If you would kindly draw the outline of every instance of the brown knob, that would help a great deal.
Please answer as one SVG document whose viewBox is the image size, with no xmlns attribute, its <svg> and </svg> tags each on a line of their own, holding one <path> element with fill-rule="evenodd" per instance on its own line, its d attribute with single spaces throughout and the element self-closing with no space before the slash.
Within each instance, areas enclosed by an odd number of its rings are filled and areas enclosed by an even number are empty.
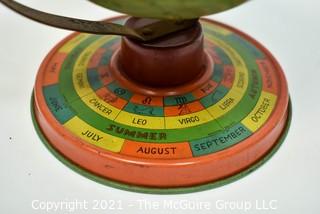
<svg viewBox="0 0 320 214">
<path fill-rule="evenodd" d="M 197 78 L 204 71 L 203 67 L 206 66 L 203 45 L 203 36 L 200 24 L 196 24 L 194 27 L 177 33 L 172 34 L 164 38 L 148 43 L 144 43 L 124 37 L 122 39 L 121 46 L 121 50 L 119 54 L 120 71 L 130 79 L 145 86 L 156 87 L 172 87 L 187 83 Z M 148 24 L 154 20 L 150 19 L 136 18 L 131 18 L 127 21 L 126 25 L 133 28 Z M 149 34 L 153 32 L 145 32 Z"/>
</svg>

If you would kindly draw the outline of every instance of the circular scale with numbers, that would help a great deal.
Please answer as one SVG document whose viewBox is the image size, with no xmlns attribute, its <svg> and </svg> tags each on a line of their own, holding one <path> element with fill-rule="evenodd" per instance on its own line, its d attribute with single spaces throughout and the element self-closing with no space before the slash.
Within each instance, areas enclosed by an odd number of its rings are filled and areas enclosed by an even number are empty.
<svg viewBox="0 0 320 214">
<path fill-rule="evenodd" d="M 290 121 L 290 109 L 287 85 L 283 72 L 273 56 L 259 43 L 247 35 L 229 26 L 202 18 L 189 27 L 149 41 L 142 41 L 126 36 L 73 33 L 54 47 L 44 60 L 37 75 L 32 103 L 32 109 L 35 126 L 44 143 L 54 155 L 74 170 L 94 180 L 111 186 L 128 190 L 152 193 L 179 193 L 203 190 L 228 183 L 246 175 L 262 164 L 278 149 L 286 134 Z M 134 18 L 123 16 L 106 20 L 110 23 L 120 24 L 134 29 L 155 23 L 155 19 L 164 17 Z M 143 30 L 143 35 L 147 36 L 155 32 Z M 195 18 L 186 12 L 185 18 Z M 134 12 L 124 11 L 131 15 L 138 15 Z M 95 1 L 103 5 L 106 1 Z"/>
</svg>

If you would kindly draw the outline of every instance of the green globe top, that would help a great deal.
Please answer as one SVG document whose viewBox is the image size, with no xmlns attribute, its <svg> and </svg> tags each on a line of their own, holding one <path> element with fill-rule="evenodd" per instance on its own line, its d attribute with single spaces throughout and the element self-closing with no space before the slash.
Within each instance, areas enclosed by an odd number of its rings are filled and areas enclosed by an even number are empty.
<svg viewBox="0 0 320 214">
<path fill-rule="evenodd" d="M 200 17 L 205 15 L 209 15 L 229 9 L 243 3 L 248 0 L 89 0 L 106 8 L 123 13 L 133 16 L 140 17 L 150 18 L 165 19 L 191 19 Z"/>
</svg>

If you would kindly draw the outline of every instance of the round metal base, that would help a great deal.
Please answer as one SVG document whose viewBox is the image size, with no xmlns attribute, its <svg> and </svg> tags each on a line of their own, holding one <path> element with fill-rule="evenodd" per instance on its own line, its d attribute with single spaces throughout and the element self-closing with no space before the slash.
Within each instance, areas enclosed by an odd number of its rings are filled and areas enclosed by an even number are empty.
<svg viewBox="0 0 320 214">
<path fill-rule="evenodd" d="M 35 85 L 32 106 L 35 124 L 39 134 L 49 149 L 61 160 L 76 171 L 101 183 L 127 190 L 152 193 L 179 193 L 197 191 L 222 185 L 244 176 L 259 166 L 275 152 L 285 137 L 290 123 L 291 113 L 287 84 L 282 70 L 274 58 L 263 46 L 247 35 L 235 29 L 217 22 L 201 19 L 204 36 L 204 50 L 213 66 L 206 66 L 212 69 L 205 81 L 196 87 L 191 83 L 181 93 L 165 94 L 156 92 L 152 94 L 130 88 L 140 86 L 128 79 L 124 82 L 119 74 L 115 75 L 112 64 L 113 56 L 120 51 L 120 38 L 115 36 L 106 36 L 75 33 L 58 44 L 49 54 L 41 65 Z M 120 17 L 111 20 L 117 22 L 124 22 L 126 18 Z"/>
</svg>

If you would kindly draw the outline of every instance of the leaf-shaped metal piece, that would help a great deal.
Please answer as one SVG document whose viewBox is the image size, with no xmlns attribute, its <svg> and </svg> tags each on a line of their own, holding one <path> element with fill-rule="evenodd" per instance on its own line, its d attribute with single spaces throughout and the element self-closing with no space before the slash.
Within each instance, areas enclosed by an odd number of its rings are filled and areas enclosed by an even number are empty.
<svg viewBox="0 0 320 214">
<path fill-rule="evenodd" d="M 112 10 L 138 17 L 152 18 L 163 19 L 189 19 L 198 18 L 202 16 L 217 13 L 234 7 L 243 3 L 248 0 L 89 0 L 99 5 Z"/>
</svg>

